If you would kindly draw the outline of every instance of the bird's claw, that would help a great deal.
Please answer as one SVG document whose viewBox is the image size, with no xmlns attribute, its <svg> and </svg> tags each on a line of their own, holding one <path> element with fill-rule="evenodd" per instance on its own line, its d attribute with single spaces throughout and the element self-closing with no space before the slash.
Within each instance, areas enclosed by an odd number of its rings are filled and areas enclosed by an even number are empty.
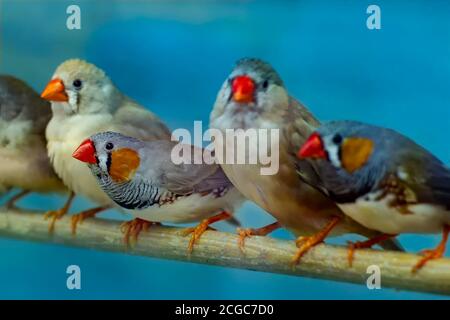
<svg viewBox="0 0 450 320">
<path fill-rule="evenodd" d="M 238 240 L 238 244 L 241 251 L 244 252 L 245 239 L 252 236 L 265 236 L 268 234 L 281 227 L 281 225 L 279 222 L 275 222 L 270 224 L 263 227 L 254 229 L 252 228 L 246 228 L 248 229 L 241 228 L 237 228 L 237 232 L 239 236 Z"/>
<path fill-rule="evenodd" d="M 339 222 L 341 218 L 339 217 L 334 217 L 322 230 L 315 234 L 311 236 L 302 236 L 296 239 L 296 245 L 299 249 L 294 256 L 291 262 L 293 269 L 297 265 L 305 253 L 315 246 L 323 242 L 328 235 L 332 230 Z"/>
<path fill-rule="evenodd" d="M 183 233 L 184 236 L 191 234 L 191 237 L 188 246 L 188 254 L 192 253 L 195 244 L 201 237 L 205 231 L 210 230 L 215 230 L 208 225 L 210 224 L 206 221 L 204 221 L 195 227 L 190 227 L 186 229 Z"/>
<path fill-rule="evenodd" d="M 295 243 L 297 247 L 301 247 L 301 246 L 307 239 L 307 237 L 303 236 L 298 237 L 295 241 Z"/>
<path fill-rule="evenodd" d="M 191 254 L 193 250 L 195 244 L 206 230 L 215 230 L 211 228 L 210 229 L 209 225 L 216 222 L 227 219 L 231 218 L 231 214 L 225 211 L 222 212 L 209 218 L 205 219 L 202 221 L 195 227 L 188 228 L 183 232 L 184 236 L 191 234 L 191 238 L 189 242 L 188 249 L 188 253 Z"/>
<path fill-rule="evenodd" d="M 142 231 L 148 231 L 149 227 L 154 224 L 158 224 L 160 223 L 156 223 L 137 218 L 136 219 L 122 223 L 120 227 L 120 230 L 125 234 L 124 237 L 124 243 L 128 246 L 132 245 L 136 243 L 139 235 Z"/>
<path fill-rule="evenodd" d="M 237 232 L 239 237 L 238 240 L 238 245 L 242 253 L 243 252 L 244 254 L 245 250 L 244 251 L 245 244 L 245 239 L 254 235 L 255 235 L 254 229 L 248 228 L 247 229 L 241 228 L 237 228 Z"/>
<path fill-rule="evenodd" d="M 416 264 L 412 269 L 412 273 L 415 273 L 421 269 L 428 261 L 438 259 L 443 257 L 444 253 L 443 251 L 438 248 L 436 249 L 429 249 L 421 251 L 419 254 L 423 256 Z"/>
<path fill-rule="evenodd" d="M 71 226 L 72 234 L 75 235 L 77 230 L 78 224 L 82 224 L 83 221 L 91 217 L 95 216 L 95 214 L 93 214 L 87 211 L 88 212 L 82 212 L 78 214 L 73 215 L 71 218 Z"/>
<path fill-rule="evenodd" d="M 63 208 L 60 208 L 62 209 L 47 211 L 44 215 L 44 219 L 46 220 L 51 219 L 49 224 L 49 228 L 48 229 L 49 233 L 53 233 L 55 228 L 55 224 L 57 220 L 61 219 L 67 212 L 67 209 Z"/>
<path fill-rule="evenodd" d="M 314 236 L 304 237 L 299 237 L 296 241 L 296 246 L 299 248 L 293 258 L 291 262 L 292 266 L 295 267 L 300 261 L 304 254 L 310 250 L 310 249 L 318 244 L 323 242 L 323 237 L 320 235 L 312 235 Z"/>
<path fill-rule="evenodd" d="M 80 224 L 85 220 L 89 218 L 95 217 L 96 214 L 102 211 L 107 209 L 107 207 L 96 207 L 98 208 L 93 208 L 79 213 L 71 216 L 71 226 L 72 234 L 75 235 L 77 230 L 78 224 Z"/>
</svg>

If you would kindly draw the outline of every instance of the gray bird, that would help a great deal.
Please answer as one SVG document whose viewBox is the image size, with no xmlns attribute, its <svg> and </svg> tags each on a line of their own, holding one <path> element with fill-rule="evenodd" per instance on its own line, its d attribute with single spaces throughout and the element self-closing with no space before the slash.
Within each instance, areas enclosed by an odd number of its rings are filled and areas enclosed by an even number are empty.
<svg viewBox="0 0 450 320">
<path fill-rule="evenodd" d="M 192 233 L 188 251 L 192 251 L 194 243 L 198 240 L 211 223 L 230 218 L 232 214 L 243 202 L 244 198 L 225 176 L 219 165 L 213 164 L 191 164 L 191 153 L 194 154 L 195 149 L 210 160 L 214 160 L 211 155 L 202 149 L 191 146 L 186 146 L 188 152 L 181 152 L 181 163 L 176 164 L 171 154 L 178 142 L 163 140 L 146 142 L 114 132 L 104 132 L 92 136 L 81 144 L 73 154 L 74 158 L 86 163 L 102 189 L 114 202 L 137 219 L 124 225 L 126 241 L 131 235 L 136 239 L 139 232 L 151 222 L 166 222 L 183 223 L 203 220 L 197 227 L 188 229 L 187 233 Z"/>
<path fill-rule="evenodd" d="M 296 264 L 305 252 L 317 244 L 322 242 L 328 234 L 335 236 L 348 233 L 356 233 L 371 237 L 375 232 L 364 227 L 344 215 L 330 199 L 297 178 L 296 170 L 296 151 L 319 124 L 318 120 L 301 104 L 289 95 L 280 76 L 269 64 L 258 59 L 250 58 L 239 60 L 219 92 L 213 109 L 210 116 L 210 127 L 219 130 L 225 135 L 228 129 L 276 129 L 280 130 L 278 147 L 279 157 L 279 171 L 274 175 L 261 175 L 262 164 L 235 164 L 225 163 L 221 165 L 227 176 L 242 193 L 276 218 L 279 222 L 262 231 L 249 229 L 239 233 L 244 237 L 254 234 L 264 234 L 281 224 L 298 236 L 299 250 L 293 260 Z M 236 149 L 223 144 L 220 139 L 215 139 L 216 153 L 239 152 L 240 145 L 236 145 Z M 397 244 L 388 240 L 382 245 L 390 249 L 399 249 Z M 302 169 L 306 175 L 308 167 Z"/>
<path fill-rule="evenodd" d="M 51 113 L 48 103 L 44 100 L 29 86 L 23 81 L 8 75 L 0 75 L 0 191 L 4 192 L 16 187 L 23 190 L 8 201 L 7 207 L 14 207 L 15 202 L 30 192 L 58 192 L 65 191 L 65 187 L 55 173 L 48 158 L 46 149 L 45 128 L 51 117 Z"/>
<path fill-rule="evenodd" d="M 377 230 L 387 235 L 396 235 L 402 233 L 432 233 L 443 232 L 443 240 L 436 249 L 424 251 L 424 257 L 414 266 L 413 271 L 419 270 L 427 261 L 442 257 L 445 252 L 445 247 L 450 229 L 450 169 L 432 154 L 408 138 L 392 130 L 352 121 L 336 121 L 325 124 L 309 137 L 298 153 L 299 163 L 306 161 L 313 165 L 315 175 L 300 176 L 306 182 L 336 202 L 345 214 L 368 228 Z M 374 241 L 367 243 L 357 243 L 356 248 L 369 247 Z"/>
</svg>

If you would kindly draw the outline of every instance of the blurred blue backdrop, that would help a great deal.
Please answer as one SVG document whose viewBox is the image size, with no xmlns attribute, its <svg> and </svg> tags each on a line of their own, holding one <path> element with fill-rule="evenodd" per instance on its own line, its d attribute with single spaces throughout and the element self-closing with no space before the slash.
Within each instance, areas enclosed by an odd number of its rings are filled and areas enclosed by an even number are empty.
<svg viewBox="0 0 450 320">
<path fill-rule="evenodd" d="M 121 90 L 158 114 L 173 129 L 180 127 L 192 128 L 194 120 L 203 120 L 206 125 L 217 91 L 236 59 L 245 56 L 260 57 L 272 63 L 284 79 L 291 94 L 303 102 L 321 119 L 355 119 L 395 128 L 425 146 L 448 164 L 450 158 L 449 139 L 450 111 L 450 1 L 375 1 L 381 8 L 382 30 L 368 30 L 366 25 L 368 1 L 346 1 L 339 4 L 335 1 L 275 1 L 271 2 L 249 1 L 46 1 L 2 0 L 0 4 L 0 72 L 13 74 L 25 80 L 40 93 L 59 63 L 69 58 L 83 58 L 103 68 Z M 0 239 L 0 298 L 212 298 L 261 298 L 265 299 L 354 298 L 384 299 L 441 298 L 431 295 L 386 289 L 370 291 L 364 286 L 168 261 L 56 246 Z M 22 207 L 41 209 L 56 208 L 63 203 L 63 197 L 34 195 L 20 202 Z M 247 226 L 259 226 L 273 219 L 253 205 L 247 204 L 238 214 Z M 436 245 L 440 236 L 424 236 L 406 235 L 399 238 L 407 250 L 415 251 Z M 82 291 L 66 290 L 66 267 L 71 264 L 80 265 L 82 272 Z M 77 3 L 81 8 L 82 30 L 66 29 L 66 7 Z M 90 204 L 79 198 L 73 210 L 80 210 Z M 291 236 L 279 230 L 274 236 L 287 238 Z M 331 241 L 345 243 L 348 237 Z"/>
</svg>

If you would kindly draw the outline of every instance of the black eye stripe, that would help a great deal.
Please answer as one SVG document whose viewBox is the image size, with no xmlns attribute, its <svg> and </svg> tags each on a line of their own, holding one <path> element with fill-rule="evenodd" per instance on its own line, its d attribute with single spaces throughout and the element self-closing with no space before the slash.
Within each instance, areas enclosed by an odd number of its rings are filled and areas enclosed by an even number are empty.
<svg viewBox="0 0 450 320">
<path fill-rule="evenodd" d="M 108 173 L 110 172 L 111 160 L 112 162 L 111 154 L 109 153 L 107 153 L 107 158 L 106 165 Z"/>
</svg>

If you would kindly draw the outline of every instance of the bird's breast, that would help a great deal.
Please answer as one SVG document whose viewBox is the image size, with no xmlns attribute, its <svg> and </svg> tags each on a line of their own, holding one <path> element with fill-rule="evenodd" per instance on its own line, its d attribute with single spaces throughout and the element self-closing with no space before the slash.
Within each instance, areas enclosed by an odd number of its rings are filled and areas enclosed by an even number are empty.
<svg viewBox="0 0 450 320">
<path fill-rule="evenodd" d="M 52 118 L 48 125 L 46 133 L 47 137 L 47 150 L 55 171 L 62 180 L 66 186 L 77 194 L 82 195 L 101 205 L 110 205 L 112 201 L 101 189 L 87 165 L 73 158 L 72 154 L 80 144 L 84 140 L 93 134 L 103 130 L 99 125 L 101 122 L 94 126 L 96 121 L 103 121 L 108 119 L 100 119 L 97 117 L 90 117 L 75 116 L 65 119 L 58 119 Z"/>
<path fill-rule="evenodd" d="M 339 205 L 343 212 L 356 221 L 368 228 L 389 234 L 408 233 L 433 233 L 440 232 L 444 224 L 450 224 L 450 212 L 439 206 L 430 204 L 411 204 L 404 208 L 393 205 L 393 195 L 388 195 L 380 199 L 370 195 L 359 198 L 353 203 L 348 203 Z"/>
</svg>

